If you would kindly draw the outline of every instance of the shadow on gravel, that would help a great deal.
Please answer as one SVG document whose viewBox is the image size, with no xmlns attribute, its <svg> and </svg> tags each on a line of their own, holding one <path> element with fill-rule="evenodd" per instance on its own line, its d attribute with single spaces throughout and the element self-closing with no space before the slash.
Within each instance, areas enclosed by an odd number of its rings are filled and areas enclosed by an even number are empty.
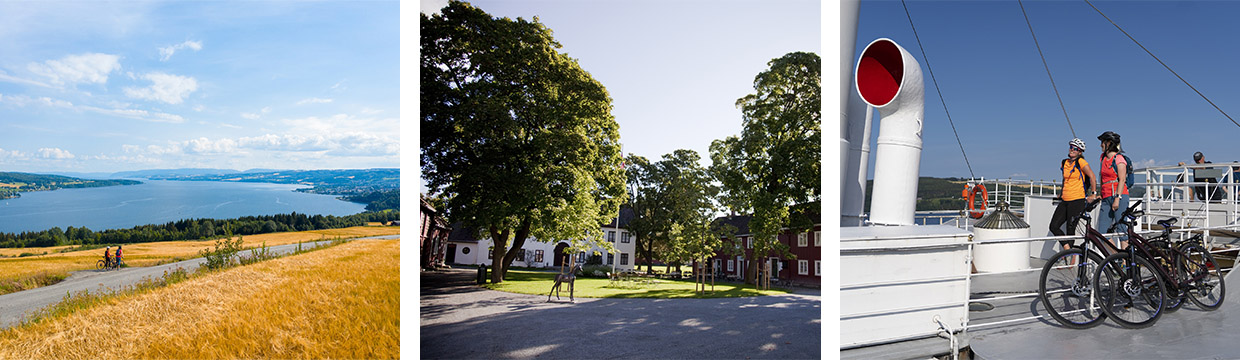
<svg viewBox="0 0 1240 360">
<path fill-rule="evenodd" d="M 471 281 L 436 279 L 434 274 L 423 274 L 421 318 L 424 324 L 421 328 L 421 357 L 430 359 L 537 358 L 541 359 L 614 358 L 775 358 L 785 359 L 820 358 L 821 302 L 811 298 L 792 296 L 771 296 L 712 299 L 578 299 L 576 303 L 546 302 L 546 296 L 514 294 L 486 290 L 473 286 Z M 449 289 L 437 287 L 448 284 L 456 285 Z"/>
</svg>

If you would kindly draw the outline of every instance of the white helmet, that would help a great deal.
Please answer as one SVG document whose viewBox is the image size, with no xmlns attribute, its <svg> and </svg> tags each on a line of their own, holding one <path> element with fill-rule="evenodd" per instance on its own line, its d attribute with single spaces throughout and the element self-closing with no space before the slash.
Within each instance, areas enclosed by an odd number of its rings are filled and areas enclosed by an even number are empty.
<svg viewBox="0 0 1240 360">
<path fill-rule="evenodd" d="M 1084 141 L 1078 138 L 1074 138 L 1069 142 L 1070 146 L 1072 146 L 1077 148 L 1084 152 L 1086 148 Z"/>
</svg>

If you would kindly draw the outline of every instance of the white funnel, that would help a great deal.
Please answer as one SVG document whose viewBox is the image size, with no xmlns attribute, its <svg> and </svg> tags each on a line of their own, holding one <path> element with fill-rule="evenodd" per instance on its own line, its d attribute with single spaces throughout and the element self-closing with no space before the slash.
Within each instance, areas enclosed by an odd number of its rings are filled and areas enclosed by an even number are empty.
<svg viewBox="0 0 1240 360">
<path fill-rule="evenodd" d="M 859 98 L 854 81 L 841 81 L 841 138 L 841 214 L 840 226 L 858 226 L 862 225 L 870 149 L 870 141 L 872 109 Z M 843 0 L 841 4 L 841 79 L 851 80 L 855 66 L 854 58 L 856 41 L 857 23 L 859 16 L 859 0 Z"/>
<path fill-rule="evenodd" d="M 862 53 L 856 68 L 855 81 L 859 94 L 864 101 L 878 110 L 880 115 L 880 126 L 876 149 L 875 172 L 870 217 L 871 223 L 882 225 L 914 225 L 924 114 L 924 82 L 919 63 L 905 50 L 889 38 L 880 38 L 869 44 Z"/>
</svg>

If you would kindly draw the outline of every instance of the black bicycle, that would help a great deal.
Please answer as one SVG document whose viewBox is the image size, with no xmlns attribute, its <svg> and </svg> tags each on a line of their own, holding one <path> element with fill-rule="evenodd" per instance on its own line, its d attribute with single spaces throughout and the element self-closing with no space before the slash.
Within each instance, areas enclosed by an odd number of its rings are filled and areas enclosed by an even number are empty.
<svg viewBox="0 0 1240 360">
<path fill-rule="evenodd" d="M 1135 220 L 1144 213 L 1135 210 L 1136 204 L 1120 219 L 1128 226 L 1129 247 L 1121 252 L 1108 256 L 1094 275 L 1095 293 L 1105 313 L 1122 326 L 1129 328 L 1141 328 L 1150 326 L 1155 323 L 1164 311 L 1171 312 L 1179 308 L 1186 297 L 1204 310 L 1216 310 L 1221 304 L 1225 295 L 1225 287 L 1218 264 L 1205 246 L 1201 235 L 1197 234 L 1177 244 L 1170 241 L 1170 228 L 1177 221 L 1173 218 L 1159 221 L 1159 225 L 1164 228 L 1162 235 L 1148 240 L 1135 232 Z"/>
<path fill-rule="evenodd" d="M 1092 277 L 1105 256 L 1109 256 L 1118 252 L 1117 248 L 1100 233 L 1092 227 L 1090 213 L 1101 200 L 1094 200 L 1081 213 L 1073 217 L 1069 221 L 1076 224 L 1085 219 L 1085 224 L 1077 226 L 1085 228 L 1084 240 L 1080 246 L 1074 244 L 1068 249 L 1059 252 L 1052 256 L 1041 272 L 1039 290 L 1039 296 L 1047 311 L 1055 320 L 1067 327 L 1077 329 L 1089 328 L 1100 324 L 1105 315 L 1092 293 Z"/>
</svg>

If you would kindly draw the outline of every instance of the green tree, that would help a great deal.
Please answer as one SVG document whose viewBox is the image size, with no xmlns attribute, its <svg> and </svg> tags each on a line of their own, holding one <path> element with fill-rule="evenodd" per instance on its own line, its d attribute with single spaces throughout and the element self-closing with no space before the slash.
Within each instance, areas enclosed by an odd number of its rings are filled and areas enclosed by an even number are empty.
<svg viewBox="0 0 1240 360">
<path fill-rule="evenodd" d="M 753 212 L 749 225 L 753 240 L 753 255 L 760 259 L 773 252 L 790 257 L 787 247 L 775 239 L 781 229 L 789 226 L 790 206 L 820 199 L 820 129 L 821 109 L 820 58 L 816 53 L 794 52 L 768 62 L 769 68 L 756 76 L 754 83 L 755 92 L 739 99 L 736 103 L 743 113 L 743 134 L 712 142 L 710 150 L 712 161 L 711 172 L 722 184 L 721 203 L 736 212 Z M 745 275 L 747 282 L 754 282 L 758 261 L 751 261 Z"/>
<path fill-rule="evenodd" d="M 611 100 L 605 88 L 569 57 L 556 51 L 561 46 L 553 39 L 551 30 L 535 20 L 496 18 L 469 4 L 452 0 L 439 15 L 421 15 L 420 101 L 422 174 L 431 193 L 442 193 L 450 217 L 487 234 L 495 242 L 492 281 L 498 283 L 529 236 L 546 242 L 561 239 L 601 239 L 600 225 L 615 214 L 625 195 L 617 124 L 611 114 Z"/>
<path fill-rule="evenodd" d="M 663 160 L 652 163 L 643 157 L 630 154 L 628 161 L 631 165 L 627 171 L 635 217 L 629 224 L 629 230 L 636 235 L 638 251 L 643 253 L 647 259 L 653 259 L 656 253 L 665 261 L 683 263 L 706 255 L 713 251 L 716 244 L 709 228 L 716 209 L 713 200 L 719 192 L 707 168 L 700 165 L 700 156 L 696 151 L 682 149 L 663 156 Z M 647 262 L 647 272 L 651 271 L 651 264 Z"/>
</svg>

